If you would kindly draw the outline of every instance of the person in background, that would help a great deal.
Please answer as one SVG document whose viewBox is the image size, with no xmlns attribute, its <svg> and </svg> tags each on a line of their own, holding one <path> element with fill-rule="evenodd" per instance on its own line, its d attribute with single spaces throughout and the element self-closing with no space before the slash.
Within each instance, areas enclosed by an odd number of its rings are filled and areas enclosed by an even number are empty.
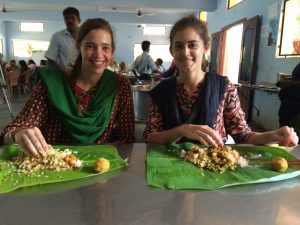
<svg viewBox="0 0 300 225">
<path fill-rule="evenodd" d="M 29 85 L 28 87 L 30 91 L 34 85 L 34 83 L 32 77 L 35 72 L 35 71 L 37 67 L 37 66 L 34 60 L 30 59 L 29 59 L 27 63 L 28 67 L 28 77 Z"/>
<path fill-rule="evenodd" d="M 17 62 L 13 59 L 12 59 L 9 64 L 6 68 L 7 73 L 7 77 L 9 80 L 9 93 L 12 98 L 14 97 L 14 94 L 13 87 L 18 87 L 18 82 L 18 78 L 20 73 L 20 70 L 16 63 Z M 20 94 L 20 92 L 19 87 L 18 90 L 18 94 Z"/>
<path fill-rule="evenodd" d="M 136 58 L 133 64 L 133 65 L 132 69 L 140 74 L 140 80 L 148 80 L 151 78 L 151 74 L 153 73 L 157 73 L 162 74 L 164 73 L 158 69 L 153 59 L 149 54 L 150 50 L 150 45 L 152 44 L 148 41 L 146 40 L 142 42 L 141 47 L 143 51 L 143 53 Z"/>
<path fill-rule="evenodd" d="M 117 62 L 113 59 L 112 58 L 110 65 L 106 68 L 114 72 L 118 72 L 119 70 L 119 66 Z"/>
<path fill-rule="evenodd" d="M 295 145 L 298 141 L 298 137 L 291 127 L 285 126 L 277 130 L 263 133 L 252 132 L 245 120 L 244 113 L 241 108 L 237 90 L 233 84 L 229 82 L 228 77 L 211 73 L 207 73 L 202 70 L 202 63 L 203 55 L 209 50 L 210 42 L 206 23 L 193 16 L 188 16 L 181 19 L 175 23 L 170 33 L 170 52 L 173 57 L 179 72 L 179 76 L 160 82 L 150 93 L 152 100 L 151 107 L 144 134 L 144 140 L 149 143 L 168 144 L 173 142 L 192 141 L 208 146 L 223 146 L 227 139 L 228 134 L 232 136 L 236 143 L 265 144 L 278 143 L 285 146 Z"/>
<path fill-rule="evenodd" d="M 25 60 L 19 60 L 20 70 L 18 78 L 18 83 L 19 89 L 20 87 L 22 91 L 26 96 L 29 92 L 29 79 L 28 75 L 30 71 Z"/>
<path fill-rule="evenodd" d="M 163 65 L 161 64 L 163 64 L 163 60 L 161 58 L 157 58 L 157 61 L 156 59 L 155 63 L 159 70 L 163 73 L 165 72 L 165 69 Z"/>
<path fill-rule="evenodd" d="M 281 89 L 279 93 L 279 97 L 281 102 L 278 114 L 279 115 L 279 119 L 280 127 L 285 126 L 292 126 L 295 130 L 298 136 L 300 135 L 300 61 L 293 70 L 291 79 L 284 79 L 280 80 L 277 84 Z"/>
<path fill-rule="evenodd" d="M 30 86 L 32 90 L 34 86 L 35 87 L 38 82 L 40 78 L 39 76 L 39 72 L 38 71 L 47 67 L 47 60 L 45 60 L 41 59 L 40 62 L 40 66 L 36 67 L 32 75 L 31 76 L 29 81 L 31 86 Z"/>
<path fill-rule="evenodd" d="M 29 69 L 34 72 L 35 68 L 36 68 L 36 64 L 34 60 L 30 59 L 29 59 L 27 64 Z"/>
<path fill-rule="evenodd" d="M 40 64 L 39 68 L 46 68 L 47 66 L 47 60 L 40 60 Z"/>
<path fill-rule="evenodd" d="M 15 60 L 13 59 L 12 59 L 7 67 L 7 70 L 10 72 L 14 72 L 20 69 L 19 68 L 17 65 Z"/>
<path fill-rule="evenodd" d="M 45 56 L 48 60 L 48 67 L 56 67 L 65 68 L 70 65 L 70 61 L 72 63 L 77 56 L 78 52 L 76 48 L 76 38 L 80 22 L 80 16 L 79 11 L 73 7 L 69 7 L 63 10 L 63 15 L 66 27 L 66 29 L 60 31 L 54 34 L 51 39 L 49 48 L 45 54 Z"/>
<path fill-rule="evenodd" d="M 174 59 L 173 59 L 169 68 L 168 67 L 168 71 L 167 69 L 163 75 L 163 78 L 170 78 L 178 75 L 178 70 L 176 65 Z"/>
<path fill-rule="evenodd" d="M 124 61 L 121 61 L 119 64 L 119 72 L 118 70 L 119 74 L 123 74 L 126 70 L 126 65 Z"/>
<path fill-rule="evenodd" d="M 106 68 L 111 62 L 115 49 L 115 41 L 110 24 L 105 19 L 98 18 L 96 19 L 89 19 L 82 24 L 79 31 L 76 44 L 79 54 L 69 75 L 61 68 L 47 68 L 39 71 L 41 79 L 32 93 L 31 97 L 15 120 L 5 127 L 0 137 L 0 144 L 7 144 L 16 143 L 20 145 L 26 153 L 36 157 L 47 154 L 50 148 L 48 144 L 81 144 L 104 143 L 126 143 L 134 141 L 134 120 L 133 105 L 130 82 L 127 77 L 118 75 Z"/>
</svg>

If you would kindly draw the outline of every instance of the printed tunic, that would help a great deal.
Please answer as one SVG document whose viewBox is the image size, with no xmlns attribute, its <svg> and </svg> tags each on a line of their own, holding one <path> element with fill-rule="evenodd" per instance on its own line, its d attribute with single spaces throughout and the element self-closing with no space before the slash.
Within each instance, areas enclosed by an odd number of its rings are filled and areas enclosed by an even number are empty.
<svg viewBox="0 0 300 225">
<path fill-rule="evenodd" d="M 64 126 L 63 121 L 58 111 L 49 101 L 47 97 L 47 88 L 43 81 L 40 81 L 34 90 L 28 102 L 20 113 L 11 124 L 5 127 L 0 137 L 0 144 L 3 144 L 3 138 L 6 133 L 11 132 L 15 132 L 18 130 L 26 128 L 38 127 L 44 136 L 47 143 L 50 144 L 63 144 L 72 143 L 69 135 Z M 97 139 L 95 143 L 119 143 L 134 142 L 134 120 L 133 105 L 130 82 L 126 77 L 117 75 L 117 88 L 113 111 L 108 125 L 101 136 Z M 79 110 L 88 110 L 89 98 L 86 94 L 82 94 L 82 90 L 80 91 L 77 86 L 73 89 L 77 100 Z"/>
<path fill-rule="evenodd" d="M 216 125 L 214 129 L 218 132 L 223 139 L 224 143 L 227 141 L 227 135 L 231 135 L 236 143 L 246 143 L 249 138 L 253 133 L 248 125 L 245 120 L 245 114 L 242 110 L 238 96 L 237 90 L 233 84 L 229 84 L 226 90 L 224 95 L 224 99 L 220 103 L 217 112 L 216 121 L 215 123 Z M 196 100 L 200 92 L 201 88 L 201 84 L 197 85 L 197 89 L 194 93 L 190 94 L 187 89 L 185 85 L 176 81 L 176 95 L 178 104 L 181 109 L 182 115 L 185 118 L 189 117 L 192 111 L 192 107 Z M 144 132 L 144 140 L 148 140 L 147 139 L 150 133 L 162 131 L 164 130 L 162 113 L 159 110 L 158 106 L 152 101 L 150 108 L 150 113 L 146 123 L 146 128 Z"/>
</svg>

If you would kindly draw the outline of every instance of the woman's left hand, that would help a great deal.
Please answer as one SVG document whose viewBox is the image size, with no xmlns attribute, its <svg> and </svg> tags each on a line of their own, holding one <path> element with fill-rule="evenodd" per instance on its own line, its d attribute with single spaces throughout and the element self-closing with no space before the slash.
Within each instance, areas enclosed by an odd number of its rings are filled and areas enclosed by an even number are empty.
<svg viewBox="0 0 300 225">
<path fill-rule="evenodd" d="M 278 140 L 279 145 L 282 145 L 287 147 L 289 146 L 293 146 L 298 144 L 299 139 L 296 133 L 293 128 L 286 126 L 284 126 L 279 129 L 274 131 L 274 137 L 277 141 Z"/>
</svg>

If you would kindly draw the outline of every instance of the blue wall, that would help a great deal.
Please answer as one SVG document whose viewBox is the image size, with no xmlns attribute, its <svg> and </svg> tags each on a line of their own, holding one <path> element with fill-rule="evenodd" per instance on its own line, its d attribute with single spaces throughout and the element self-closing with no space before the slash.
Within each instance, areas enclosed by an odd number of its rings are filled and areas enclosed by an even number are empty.
<svg viewBox="0 0 300 225">
<path fill-rule="evenodd" d="M 51 37 L 53 33 L 59 30 L 64 29 L 65 26 L 63 22 L 44 22 L 44 32 L 40 33 L 36 32 L 22 32 L 19 30 L 20 22 L 16 21 L 7 21 L 6 23 L 7 51 L 7 59 L 9 60 L 13 58 L 12 40 L 15 39 L 31 40 L 44 41 L 50 41 Z"/>
<path fill-rule="evenodd" d="M 221 30 L 221 28 L 234 22 L 246 17 L 249 19 L 257 15 L 259 15 L 261 19 L 261 23 L 262 27 L 269 25 L 268 12 L 268 7 L 276 2 L 278 5 L 277 16 L 280 17 L 281 0 L 246 0 L 228 11 L 227 8 L 227 0 L 218 0 L 217 10 L 211 13 L 208 13 L 208 22 L 209 30 L 213 33 Z M 267 37 L 260 37 L 258 52 L 258 64 L 256 76 L 256 83 L 265 82 L 276 83 L 277 79 L 276 73 L 281 72 L 290 74 L 295 66 L 299 62 L 299 58 L 275 58 L 275 53 L 276 47 L 271 47 L 267 46 Z M 252 119 L 254 123 L 264 128 L 269 130 L 278 128 L 279 125 L 278 120 L 278 112 L 280 104 L 280 100 L 276 94 L 270 95 L 267 92 L 255 91 L 254 98 L 254 104 L 260 111 L 259 117 L 256 115 L 256 111 L 254 109 Z"/>
<path fill-rule="evenodd" d="M 169 44 L 168 37 L 170 26 L 167 26 L 166 37 L 156 36 L 143 36 L 143 30 L 135 25 L 134 24 L 130 25 L 118 24 L 112 24 L 114 31 L 115 35 L 116 47 L 115 58 L 118 62 L 123 61 L 127 63 L 132 63 L 134 60 L 134 44 L 140 43 L 144 40 L 149 40 L 153 44 Z M 50 41 L 52 34 L 59 30 L 66 28 L 63 22 L 44 22 L 44 33 L 19 32 L 19 22 L 15 21 L 10 21 L 6 23 L 6 29 L 7 49 L 7 59 L 9 60 L 13 58 L 12 39 L 36 40 L 43 41 Z M 163 63 L 167 66 L 168 62 Z M 5 32 L 3 32 L 3 36 L 5 36 Z M 2 33 L 0 29 L 0 34 Z"/>
</svg>

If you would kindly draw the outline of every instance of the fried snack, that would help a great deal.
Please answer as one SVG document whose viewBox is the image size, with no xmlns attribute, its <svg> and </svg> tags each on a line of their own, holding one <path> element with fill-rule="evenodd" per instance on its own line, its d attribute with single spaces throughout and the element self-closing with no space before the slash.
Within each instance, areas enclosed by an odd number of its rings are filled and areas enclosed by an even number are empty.
<svg viewBox="0 0 300 225">
<path fill-rule="evenodd" d="M 94 171 L 98 173 L 102 173 L 108 171 L 110 166 L 110 162 L 107 159 L 103 158 L 98 158 L 95 162 L 94 167 Z"/>
<path fill-rule="evenodd" d="M 287 163 L 286 159 L 285 159 L 281 157 L 275 157 L 277 158 L 273 158 L 271 162 L 272 169 L 276 170 L 277 171 L 282 172 L 286 171 L 288 167 L 288 163 Z"/>
</svg>

